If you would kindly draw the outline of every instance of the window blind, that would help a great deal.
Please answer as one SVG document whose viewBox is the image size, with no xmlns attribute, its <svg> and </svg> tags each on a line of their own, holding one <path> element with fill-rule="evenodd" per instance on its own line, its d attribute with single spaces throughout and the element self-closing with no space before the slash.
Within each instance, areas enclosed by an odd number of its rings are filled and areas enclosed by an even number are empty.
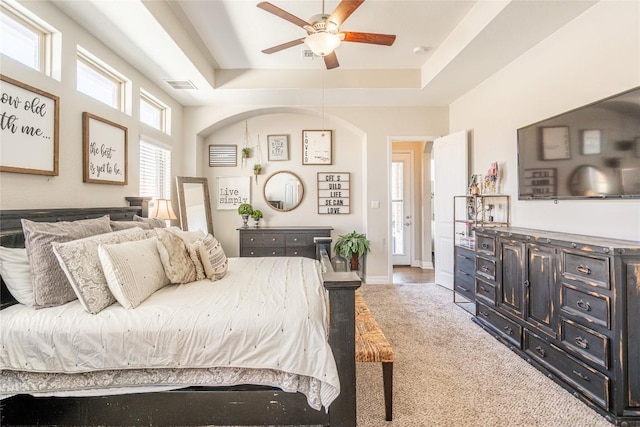
<svg viewBox="0 0 640 427">
<path fill-rule="evenodd" d="M 142 141 L 140 143 L 140 185 L 139 192 L 140 196 L 150 196 L 156 198 L 164 198 L 169 199 L 171 195 L 171 152 L 154 144 Z"/>
</svg>

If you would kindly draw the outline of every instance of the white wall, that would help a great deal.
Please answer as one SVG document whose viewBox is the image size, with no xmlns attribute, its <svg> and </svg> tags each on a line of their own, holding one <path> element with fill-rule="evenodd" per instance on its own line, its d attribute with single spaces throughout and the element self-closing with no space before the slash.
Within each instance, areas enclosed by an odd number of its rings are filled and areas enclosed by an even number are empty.
<svg viewBox="0 0 640 427">
<path fill-rule="evenodd" d="M 467 129 L 472 131 L 472 172 L 485 174 L 491 162 L 498 161 L 504 173 L 501 193 L 510 195 L 512 200 L 512 222 L 514 226 L 635 240 L 640 240 L 640 202 L 636 200 L 561 200 L 556 204 L 552 201 L 517 201 L 517 168 L 516 129 L 521 127 L 635 87 L 640 86 L 640 2 L 603 1 L 591 8 L 503 69 L 450 105 L 450 127 L 452 131 Z"/>
<path fill-rule="evenodd" d="M 59 135 L 59 176 L 47 176 L 0 172 L 0 209 L 10 209 L 128 206 L 124 196 L 138 196 L 139 174 L 139 140 L 141 134 L 172 147 L 173 175 L 180 174 L 182 162 L 180 141 L 182 133 L 182 107 L 102 43 L 93 37 L 48 2 L 34 2 L 26 1 L 23 5 L 62 33 L 61 81 L 56 80 L 4 56 L 0 62 L 0 73 L 9 77 L 58 96 L 60 100 Z M 122 125 L 128 128 L 128 186 L 83 183 L 82 127 L 82 113 L 85 111 Z M 130 115 L 118 111 L 81 93 L 76 90 L 76 56 L 77 44 L 83 47 L 131 80 L 132 100 Z M 172 135 L 167 135 L 139 122 L 139 93 L 141 87 L 172 108 Z"/>
</svg>

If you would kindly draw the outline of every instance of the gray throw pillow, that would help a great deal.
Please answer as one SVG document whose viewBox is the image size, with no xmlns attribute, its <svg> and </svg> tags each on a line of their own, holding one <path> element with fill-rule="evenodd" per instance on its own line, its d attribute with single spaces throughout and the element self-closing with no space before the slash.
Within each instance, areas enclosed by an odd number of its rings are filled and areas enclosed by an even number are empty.
<svg viewBox="0 0 640 427">
<path fill-rule="evenodd" d="M 35 304 L 36 308 L 48 307 L 60 305 L 76 299 L 76 295 L 60 265 L 53 251 L 51 243 L 56 242 L 67 242 L 90 236 L 111 232 L 110 217 L 106 215 L 99 218 L 68 222 L 64 221 L 51 223 L 43 222 L 36 222 L 25 219 L 21 220 L 25 237 L 25 241 L 32 277 Z"/>
<path fill-rule="evenodd" d="M 150 227 L 155 228 L 166 228 L 167 226 L 165 220 L 158 218 L 147 218 L 136 215 L 135 214 L 133 219 L 135 222 L 139 222 L 148 224 Z"/>
</svg>

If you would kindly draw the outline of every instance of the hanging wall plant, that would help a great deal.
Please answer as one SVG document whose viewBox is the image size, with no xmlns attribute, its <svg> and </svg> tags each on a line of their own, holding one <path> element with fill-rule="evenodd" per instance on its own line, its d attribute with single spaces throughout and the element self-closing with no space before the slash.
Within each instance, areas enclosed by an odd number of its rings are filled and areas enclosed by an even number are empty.
<svg viewBox="0 0 640 427">
<path fill-rule="evenodd" d="M 253 168 L 253 172 L 255 176 L 256 184 L 257 182 L 258 176 L 261 172 L 262 171 L 262 167 L 261 164 L 257 163 L 259 164 L 254 164 Z"/>
<path fill-rule="evenodd" d="M 247 159 L 247 158 L 251 157 L 251 151 L 252 151 L 250 147 L 243 147 L 241 153 L 242 153 L 242 157 L 243 159 Z"/>
</svg>

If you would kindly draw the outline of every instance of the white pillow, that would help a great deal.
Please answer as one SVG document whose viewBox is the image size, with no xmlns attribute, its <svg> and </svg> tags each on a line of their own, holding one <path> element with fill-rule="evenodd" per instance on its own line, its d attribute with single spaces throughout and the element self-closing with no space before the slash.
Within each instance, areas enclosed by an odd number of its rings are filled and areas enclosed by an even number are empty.
<svg viewBox="0 0 640 427">
<path fill-rule="evenodd" d="M 20 303 L 29 306 L 34 306 L 35 304 L 29 261 L 26 248 L 14 248 L 0 247 L 0 274 L 12 296 Z"/>
<path fill-rule="evenodd" d="M 107 233 L 63 243 L 52 243 L 53 251 L 58 259 L 60 265 L 84 309 L 91 314 L 96 314 L 116 301 L 108 286 L 98 254 L 98 247 L 102 244 L 111 244 L 148 239 L 147 231 L 138 227 Z"/>
<path fill-rule="evenodd" d="M 228 260 L 220 243 L 209 233 L 201 242 L 199 246 L 199 255 L 207 278 L 213 281 L 218 280 L 225 276 L 228 268 Z"/>
<path fill-rule="evenodd" d="M 155 238 L 110 245 L 100 245 L 98 249 L 99 256 L 109 288 L 118 302 L 126 308 L 134 308 L 159 289 L 169 284 L 169 281 L 165 274 L 157 247 L 157 238 Z"/>
<path fill-rule="evenodd" d="M 166 230 L 176 235 L 182 239 L 187 245 L 205 237 L 205 233 L 201 230 L 191 231 L 184 231 L 177 227 L 173 226 L 166 228 Z"/>
</svg>

